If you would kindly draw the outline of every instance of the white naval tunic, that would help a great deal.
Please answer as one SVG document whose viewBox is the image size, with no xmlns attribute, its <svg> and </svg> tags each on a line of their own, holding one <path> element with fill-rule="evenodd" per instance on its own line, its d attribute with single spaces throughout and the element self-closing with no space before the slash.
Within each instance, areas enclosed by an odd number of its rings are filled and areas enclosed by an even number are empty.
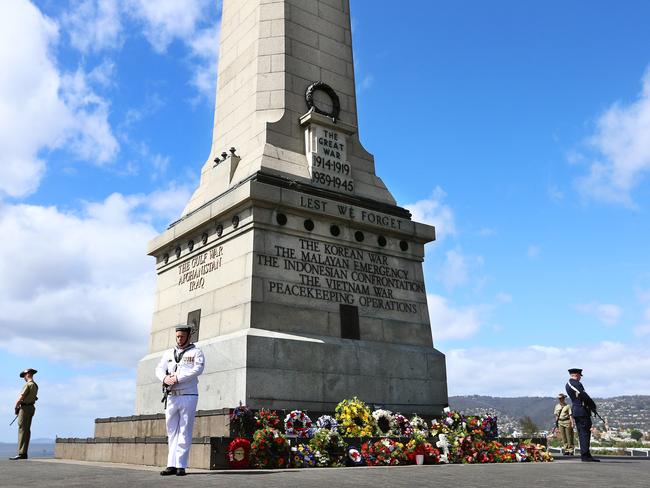
<svg viewBox="0 0 650 488">
<path fill-rule="evenodd" d="M 174 357 L 174 351 L 178 355 L 183 350 L 177 347 L 166 351 L 162 356 L 155 371 L 156 377 L 162 382 L 167 374 L 176 374 L 178 381 L 172 388 L 167 400 L 167 407 L 165 412 L 169 451 L 167 467 L 187 468 L 192 439 L 193 426 L 198 398 L 198 377 L 204 370 L 204 357 L 202 351 L 196 346 L 190 349 L 186 350 L 178 365 Z"/>
</svg>

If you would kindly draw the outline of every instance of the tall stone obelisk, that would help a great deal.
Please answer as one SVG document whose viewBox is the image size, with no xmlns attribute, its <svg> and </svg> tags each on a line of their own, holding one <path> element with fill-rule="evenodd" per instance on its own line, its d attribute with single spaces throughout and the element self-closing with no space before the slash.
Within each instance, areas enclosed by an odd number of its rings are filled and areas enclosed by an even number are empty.
<svg viewBox="0 0 650 488">
<path fill-rule="evenodd" d="M 434 228 L 411 220 L 409 211 L 399 207 L 375 171 L 374 159 L 359 142 L 350 20 L 349 0 L 224 0 L 214 129 L 211 154 L 202 169 L 200 183 L 179 220 L 150 243 L 148 253 L 156 258 L 157 286 L 149 353 L 138 365 L 136 415 L 160 412 L 160 387 L 152 371 L 162 352 L 173 345 L 174 325 L 189 322 L 206 356 L 206 368 L 200 379 L 199 410 L 233 407 L 242 402 L 252 407 L 293 408 L 330 412 L 341 399 L 354 396 L 406 413 L 436 414 L 447 404 L 445 356 L 433 348 L 422 268 L 424 244 L 435 239 Z"/>
</svg>

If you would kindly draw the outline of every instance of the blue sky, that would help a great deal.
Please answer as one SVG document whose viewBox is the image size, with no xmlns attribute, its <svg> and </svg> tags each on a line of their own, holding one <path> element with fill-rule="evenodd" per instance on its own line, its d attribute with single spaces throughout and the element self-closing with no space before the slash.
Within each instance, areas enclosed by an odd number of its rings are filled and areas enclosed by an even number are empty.
<svg viewBox="0 0 650 488">
<path fill-rule="evenodd" d="M 375 156 L 377 172 L 401 205 L 409 208 L 417 219 L 437 226 L 439 240 L 427 246 L 425 272 L 434 342 L 448 357 L 449 394 L 552 395 L 561 390 L 567 367 L 585 367 L 585 384 L 594 395 L 650 394 L 650 352 L 650 259 L 648 255 L 650 194 L 650 32 L 647 28 L 650 6 L 644 1 L 521 2 L 517 1 L 411 1 L 399 7 L 390 1 L 351 0 L 360 133 L 364 146 Z M 35 366 L 42 390 L 34 436 L 91 436 L 93 418 L 133 413 L 135 364 L 147 351 L 154 285 L 153 260 L 145 255 L 145 243 L 179 215 L 196 184 L 211 141 L 220 10 L 214 0 L 69 0 L 6 0 L 0 3 L 0 227 L 4 237 L 0 262 L 0 391 L 1 441 L 14 441 L 15 430 L 8 427 L 13 401 L 21 385 L 17 372 Z"/>
</svg>

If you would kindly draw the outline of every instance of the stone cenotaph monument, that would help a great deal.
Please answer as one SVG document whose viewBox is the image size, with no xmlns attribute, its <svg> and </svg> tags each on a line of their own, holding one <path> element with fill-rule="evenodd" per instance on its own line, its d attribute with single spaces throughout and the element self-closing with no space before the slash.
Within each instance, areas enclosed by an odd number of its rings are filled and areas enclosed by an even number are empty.
<svg viewBox="0 0 650 488">
<path fill-rule="evenodd" d="M 201 171 L 200 182 L 178 221 L 149 243 L 148 253 L 156 259 L 157 283 L 149 352 L 138 364 L 135 416 L 96 420 L 95 441 L 59 439 L 56 456 L 158 465 L 166 448 L 160 384 L 153 372 L 162 352 L 174 345 L 174 326 L 183 322 L 193 326 L 193 337 L 205 354 L 206 367 L 199 381 L 199 403 L 194 435 L 205 440 L 227 435 L 227 411 L 241 403 L 253 408 L 292 409 L 331 413 L 340 400 L 357 396 L 366 402 L 406 414 L 437 415 L 447 404 L 445 356 L 433 347 L 422 266 L 425 244 L 435 239 L 434 227 L 412 221 L 410 212 L 399 206 L 375 171 L 374 158 L 359 141 L 349 0 L 224 0 L 212 150 Z M 192 448 L 191 466 L 215 467 L 215 441 L 206 440 L 206 449 Z"/>
<path fill-rule="evenodd" d="M 206 368 L 200 379 L 199 410 L 236 407 L 240 402 L 253 408 L 300 409 L 331 412 L 340 400 L 356 395 L 368 402 L 406 413 L 437 414 L 448 404 L 444 355 L 433 348 L 422 267 L 424 244 L 435 238 L 434 228 L 411 221 L 409 211 L 399 207 L 375 171 L 374 159 L 359 141 L 350 21 L 349 0 L 224 0 L 215 117 L 211 154 L 202 168 L 200 183 L 178 220 L 149 244 L 148 253 L 156 259 L 157 283 L 149 354 L 138 363 L 136 414 L 160 413 L 160 384 L 152 372 L 163 351 L 174 345 L 174 326 L 182 322 L 194 326 L 194 337 L 206 355 Z"/>
</svg>

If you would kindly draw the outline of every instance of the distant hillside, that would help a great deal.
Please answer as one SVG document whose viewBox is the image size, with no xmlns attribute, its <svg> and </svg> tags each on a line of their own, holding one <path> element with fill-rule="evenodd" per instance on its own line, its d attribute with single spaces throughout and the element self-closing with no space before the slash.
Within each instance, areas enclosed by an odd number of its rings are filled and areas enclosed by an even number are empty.
<svg viewBox="0 0 650 488">
<path fill-rule="evenodd" d="M 530 416 L 541 430 L 550 430 L 554 424 L 553 409 L 557 399 L 550 397 L 516 397 L 512 398 L 472 395 L 470 396 L 453 396 L 449 398 L 450 407 L 466 414 L 477 415 L 488 413 L 499 416 L 499 428 L 504 433 L 518 428 L 520 419 L 525 416 Z M 608 421 L 610 428 L 626 429 L 636 428 L 646 432 L 650 431 L 650 396 L 635 395 L 631 396 L 622 396 L 595 400 L 599 408 L 599 414 Z"/>
</svg>

